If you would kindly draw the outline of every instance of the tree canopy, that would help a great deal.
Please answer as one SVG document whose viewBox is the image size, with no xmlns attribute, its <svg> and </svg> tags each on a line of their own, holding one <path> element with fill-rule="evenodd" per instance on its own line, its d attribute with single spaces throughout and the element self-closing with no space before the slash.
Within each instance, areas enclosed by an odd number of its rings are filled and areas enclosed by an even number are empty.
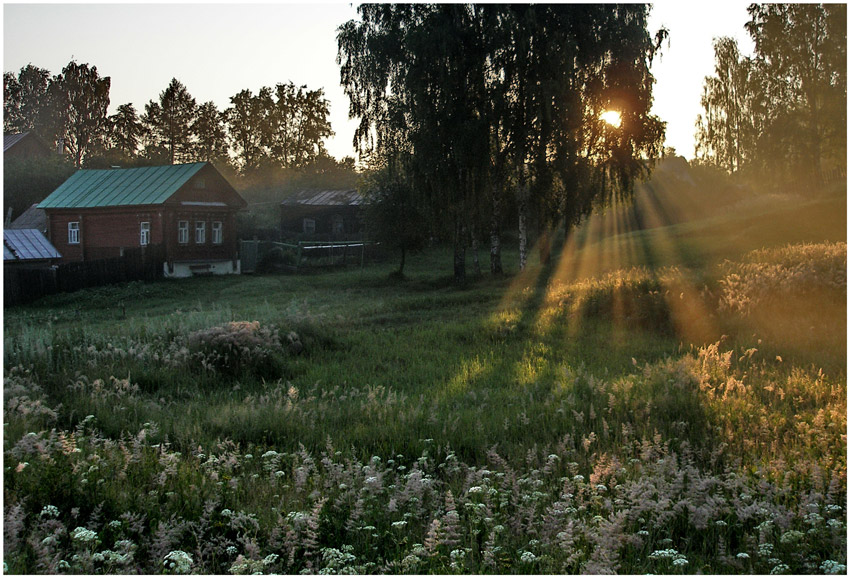
<svg viewBox="0 0 850 578">
<path fill-rule="evenodd" d="M 338 35 L 341 81 L 350 100 L 350 116 L 359 120 L 354 143 L 363 153 L 394 157 L 388 166 L 406 180 L 434 226 L 450 233 L 455 241 L 455 278 L 464 279 L 463 252 L 469 234 L 476 238 L 483 223 L 490 222 L 492 239 L 498 242 L 498 231 L 493 231 L 505 193 L 513 192 L 518 206 L 521 268 L 525 263 L 529 218 L 536 217 L 540 230 L 559 220 L 571 226 L 594 208 L 615 198 L 629 198 L 636 178 L 646 171 L 646 160 L 658 155 L 663 137 L 663 123 L 649 113 L 653 80 L 648 66 L 665 32 L 654 38 L 646 31 L 647 5 L 577 5 L 365 4 L 357 8 L 362 19 L 341 25 Z M 616 128 L 600 119 L 605 110 L 617 110 L 623 122 Z"/>
<path fill-rule="evenodd" d="M 697 119 L 696 154 L 699 159 L 727 170 L 776 183 L 802 181 L 819 184 L 823 173 L 838 168 L 846 171 L 846 4 L 752 4 L 748 10 L 751 20 L 744 26 L 755 44 L 753 57 L 743 57 L 733 39 L 721 38 L 715 41 L 715 75 L 705 79 L 702 102 L 703 112 Z"/>
</svg>

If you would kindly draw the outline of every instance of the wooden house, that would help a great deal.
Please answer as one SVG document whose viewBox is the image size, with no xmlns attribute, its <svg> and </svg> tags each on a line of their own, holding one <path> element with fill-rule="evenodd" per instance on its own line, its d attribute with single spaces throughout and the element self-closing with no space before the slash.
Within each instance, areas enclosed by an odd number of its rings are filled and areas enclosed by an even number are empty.
<svg viewBox="0 0 850 578">
<path fill-rule="evenodd" d="M 354 188 L 345 190 L 302 190 L 281 203 L 281 230 L 284 236 L 296 236 L 307 239 L 344 240 L 361 237 L 363 229 L 362 209 L 363 198 Z"/>
<path fill-rule="evenodd" d="M 95 260 L 122 256 L 125 249 L 153 246 L 164 248 L 164 276 L 183 277 L 201 273 L 223 274 L 240 272 L 235 214 L 246 206 L 246 202 L 210 163 L 202 163 L 119 169 L 79 170 L 37 206 L 47 214 L 49 238 L 62 255 L 63 262 Z"/>
</svg>

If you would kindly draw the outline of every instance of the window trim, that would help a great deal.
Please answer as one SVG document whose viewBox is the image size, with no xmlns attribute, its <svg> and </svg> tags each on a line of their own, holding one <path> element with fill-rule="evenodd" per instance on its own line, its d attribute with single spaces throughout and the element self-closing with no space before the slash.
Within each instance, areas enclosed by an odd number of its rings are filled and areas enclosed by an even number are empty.
<svg viewBox="0 0 850 578">
<path fill-rule="evenodd" d="M 316 230 L 316 223 L 315 219 L 307 218 L 303 218 L 303 230 L 304 234 L 315 234 Z M 308 226 L 309 223 L 309 228 Z"/>
<path fill-rule="evenodd" d="M 178 220 L 177 241 L 179 245 L 189 245 L 189 220 Z"/>
<path fill-rule="evenodd" d="M 73 221 L 68 223 L 68 245 L 76 245 L 80 244 L 80 221 Z"/>
<path fill-rule="evenodd" d="M 206 221 L 195 221 L 195 244 L 200 245 L 206 244 Z"/>
<path fill-rule="evenodd" d="M 223 242 L 223 221 L 212 221 L 212 244 L 217 245 L 221 245 Z"/>
<path fill-rule="evenodd" d="M 140 246 L 146 246 L 150 244 L 151 228 L 151 223 L 148 221 L 141 221 L 140 224 Z"/>
</svg>

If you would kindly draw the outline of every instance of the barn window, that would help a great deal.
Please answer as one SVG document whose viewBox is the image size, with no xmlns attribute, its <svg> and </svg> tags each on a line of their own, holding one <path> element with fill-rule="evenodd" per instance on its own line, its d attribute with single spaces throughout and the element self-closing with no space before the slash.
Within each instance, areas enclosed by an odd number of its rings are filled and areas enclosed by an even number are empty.
<svg viewBox="0 0 850 578">
<path fill-rule="evenodd" d="M 221 244 L 223 235 L 222 234 L 222 222 L 218 221 L 214 221 L 212 224 L 212 244 Z"/>
<path fill-rule="evenodd" d="M 195 224 L 195 244 L 204 244 L 206 241 L 206 225 L 205 221 L 197 221 Z"/>
<path fill-rule="evenodd" d="M 185 220 L 180 220 L 182 221 L 178 221 L 178 244 L 188 244 L 189 240 L 189 222 Z"/>
<path fill-rule="evenodd" d="M 306 234 L 314 234 L 316 229 L 316 225 L 315 220 L 306 218 L 303 221 L 303 232 Z"/>
<path fill-rule="evenodd" d="M 140 222 L 140 246 L 147 246 L 150 242 L 150 222 Z"/>
<path fill-rule="evenodd" d="M 197 189 L 204 189 L 206 188 L 205 184 L 205 180 L 203 178 L 199 178 L 195 180 L 194 184 L 194 188 Z"/>
<path fill-rule="evenodd" d="M 68 244 L 80 244 L 80 222 L 68 222 Z"/>
<path fill-rule="evenodd" d="M 332 230 L 334 234 L 344 234 L 344 219 L 342 215 L 338 214 L 334 214 L 332 217 Z"/>
</svg>

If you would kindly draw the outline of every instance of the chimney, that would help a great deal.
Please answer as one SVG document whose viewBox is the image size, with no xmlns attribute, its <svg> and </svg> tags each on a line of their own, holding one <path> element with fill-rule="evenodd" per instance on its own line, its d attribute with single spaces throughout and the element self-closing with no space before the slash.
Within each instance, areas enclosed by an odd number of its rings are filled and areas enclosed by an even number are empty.
<svg viewBox="0 0 850 578">
<path fill-rule="evenodd" d="M 65 150 L 64 149 L 64 138 L 59 137 L 58 141 L 57 152 L 60 156 L 64 155 Z"/>
</svg>

